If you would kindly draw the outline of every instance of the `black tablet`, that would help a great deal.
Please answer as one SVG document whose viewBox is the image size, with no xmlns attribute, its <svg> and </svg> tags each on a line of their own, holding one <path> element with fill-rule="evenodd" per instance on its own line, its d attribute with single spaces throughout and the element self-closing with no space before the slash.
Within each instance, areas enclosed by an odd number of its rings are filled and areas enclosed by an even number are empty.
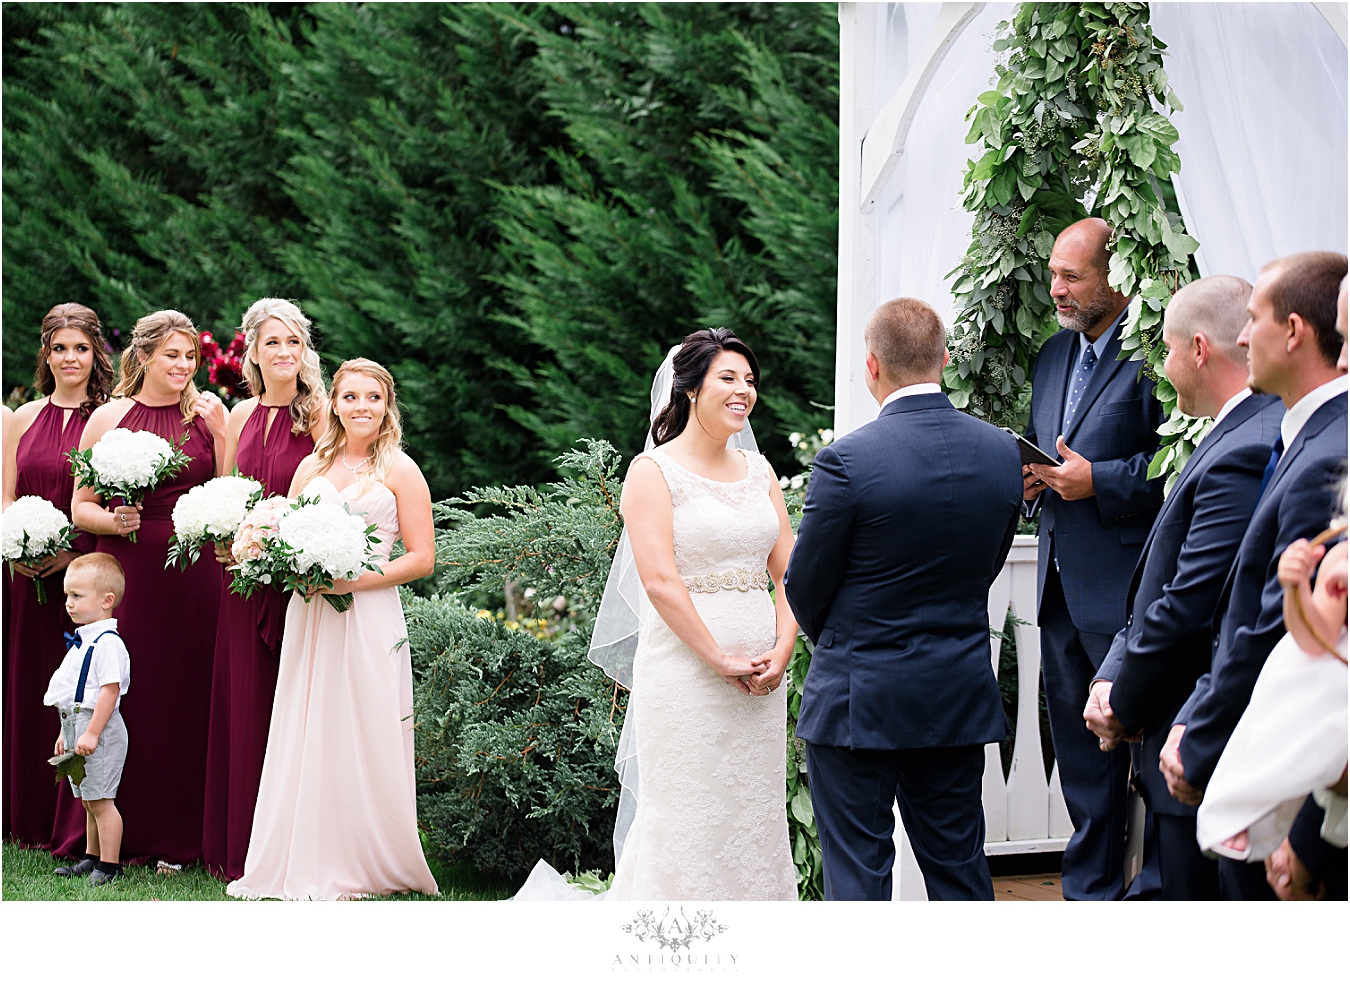
<svg viewBox="0 0 1350 983">
<path fill-rule="evenodd" d="M 1060 462 L 1045 453 L 1042 449 L 1008 427 L 1001 427 L 1003 431 L 1011 435 L 1017 440 L 1021 455 L 1022 464 L 1038 464 L 1058 467 Z"/>
</svg>

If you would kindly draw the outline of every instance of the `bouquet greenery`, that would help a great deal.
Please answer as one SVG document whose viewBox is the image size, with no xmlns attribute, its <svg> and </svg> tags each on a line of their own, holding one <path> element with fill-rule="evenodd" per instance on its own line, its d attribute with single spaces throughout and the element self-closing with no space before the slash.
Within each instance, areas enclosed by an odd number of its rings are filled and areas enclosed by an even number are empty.
<svg viewBox="0 0 1350 983">
<path fill-rule="evenodd" d="M 197 561 L 206 543 L 227 543 L 233 538 L 248 512 L 262 497 L 265 488 L 259 481 L 239 475 L 237 468 L 234 474 L 214 478 L 189 490 L 175 504 L 172 515 L 174 531 L 170 538 L 165 568 L 176 562 L 184 568 Z"/>
<path fill-rule="evenodd" d="M 0 555 L 12 563 L 35 564 L 61 551 L 70 549 L 75 530 L 67 516 L 51 502 L 39 496 L 27 495 L 19 498 L 3 513 L 3 529 L 0 533 Z M 44 604 L 48 601 L 45 586 L 39 576 L 33 579 L 39 604 Z"/>
<path fill-rule="evenodd" d="M 335 579 L 355 580 L 363 570 L 381 570 L 375 559 L 376 528 L 342 506 L 304 495 L 293 501 L 277 495 L 259 502 L 244 517 L 235 535 L 232 552 L 235 561 L 231 591 L 249 597 L 258 588 L 272 585 L 301 593 L 307 602 L 315 592 L 332 588 Z M 351 594 L 323 594 L 324 599 L 336 610 L 344 613 L 352 604 Z"/>
<path fill-rule="evenodd" d="M 171 443 L 153 432 L 116 428 L 109 431 L 96 443 L 85 451 L 73 450 L 69 454 L 77 487 L 89 487 L 105 499 L 120 498 L 129 506 L 139 505 L 161 481 L 174 477 L 189 466 L 191 459 L 182 451 L 180 442 Z M 131 543 L 138 541 L 133 531 L 129 536 Z"/>
</svg>

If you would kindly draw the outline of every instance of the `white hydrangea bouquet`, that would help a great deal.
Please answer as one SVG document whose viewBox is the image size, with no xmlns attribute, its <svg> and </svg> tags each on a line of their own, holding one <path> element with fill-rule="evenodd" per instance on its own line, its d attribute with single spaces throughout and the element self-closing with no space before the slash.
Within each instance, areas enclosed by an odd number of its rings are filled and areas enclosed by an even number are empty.
<svg viewBox="0 0 1350 983">
<path fill-rule="evenodd" d="M 234 538 L 232 549 L 234 559 L 232 591 L 247 597 L 260 588 L 273 585 L 296 591 L 307 598 L 312 591 L 333 587 L 335 579 L 353 580 L 365 570 L 380 570 L 375 560 L 376 526 L 349 512 L 345 506 L 302 496 L 294 502 L 278 496 L 261 501 L 245 517 Z M 323 594 L 324 599 L 338 612 L 345 612 L 352 605 L 352 594 Z"/>
<path fill-rule="evenodd" d="M 162 481 L 175 476 L 189 466 L 191 460 L 178 444 L 172 444 L 152 432 L 116 428 L 107 432 L 96 444 L 84 451 L 73 450 L 69 453 L 77 487 L 89 487 L 105 499 L 121 498 L 126 505 L 138 505 Z M 136 533 L 128 535 L 131 542 L 136 542 Z"/>
<path fill-rule="evenodd" d="M 178 499 L 172 512 L 173 532 L 170 538 L 165 568 L 176 562 L 184 568 L 196 562 L 207 543 L 225 543 L 233 538 L 249 510 L 263 496 L 264 488 L 259 481 L 239 475 L 237 468 L 234 474 L 214 478 L 191 489 Z"/>
<path fill-rule="evenodd" d="M 70 519 L 47 499 L 32 495 L 17 498 L 4 513 L 0 531 L 0 555 L 11 563 L 11 571 L 15 562 L 32 565 L 71 547 L 75 531 Z M 47 603 L 47 593 L 41 578 L 33 578 L 38 601 L 41 605 Z"/>
</svg>

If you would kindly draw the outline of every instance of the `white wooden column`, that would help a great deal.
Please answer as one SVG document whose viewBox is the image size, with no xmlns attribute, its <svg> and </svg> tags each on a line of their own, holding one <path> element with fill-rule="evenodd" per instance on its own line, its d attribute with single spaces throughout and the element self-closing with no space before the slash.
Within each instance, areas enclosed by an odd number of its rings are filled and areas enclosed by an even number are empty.
<svg viewBox="0 0 1350 983">
<path fill-rule="evenodd" d="M 876 71 L 876 38 L 886 5 L 879 3 L 839 3 L 840 59 L 839 250 L 834 431 L 839 437 L 876 417 L 877 407 L 864 382 L 862 336 L 866 321 L 876 306 L 877 244 L 874 213 L 864 214 L 859 206 L 863 141 L 876 116 L 873 81 Z"/>
</svg>

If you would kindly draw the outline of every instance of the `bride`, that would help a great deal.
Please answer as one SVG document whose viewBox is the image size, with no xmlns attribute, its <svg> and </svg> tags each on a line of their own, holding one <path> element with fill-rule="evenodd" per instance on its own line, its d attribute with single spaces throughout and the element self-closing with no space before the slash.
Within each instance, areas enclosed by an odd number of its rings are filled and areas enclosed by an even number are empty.
<svg viewBox="0 0 1350 983">
<path fill-rule="evenodd" d="M 728 439 L 743 429 L 757 397 L 757 363 L 751 349 L 725 328 L 689 334 L 674 357 L 669 401 L 652 423 L 653 448 L 633 459 L 620 502 L 636 568 L 649 604 L 642 612 L 626 722 L 641 777 L 632 824 L 624 838 L 610 897 L 622 901 L 703 900 L 792 900 L 797 894 L 785 812 L 786 699 L 781 687 L 797 631 L 781 584 L 794 540 L 781 491 L 768 462 L 757 452 L 728 448 Z M 775 604 L 768 592 L 770 576 L 777 590 Z"/>
<path fill-rule="evenodd" d="M 747 419 L 757 399 L 758 364 L 750 348 L 727 329 L 696 331 L 670 350 L 652 385 L 652 426 L 646 449 L 630 465 L 620 504 L 625 522 L 594 628 L 589 658 L 631 692 L 616 760 L 622 788 L 614 836 L 616 871 L 611 889 L 599 897 L 637 903 L 683 900 L 795 900 L 798 894 L 785 817 L 786 699 L 781 686 L 798 630 L 781 585 L 794 540 L 781 491 L 769 463 L 757 452 Z M 595 898 L 540 860 L 514 901 L 586 900 Z M 767 593 L 772 578 L 776 602 Z"/>
</svg>

